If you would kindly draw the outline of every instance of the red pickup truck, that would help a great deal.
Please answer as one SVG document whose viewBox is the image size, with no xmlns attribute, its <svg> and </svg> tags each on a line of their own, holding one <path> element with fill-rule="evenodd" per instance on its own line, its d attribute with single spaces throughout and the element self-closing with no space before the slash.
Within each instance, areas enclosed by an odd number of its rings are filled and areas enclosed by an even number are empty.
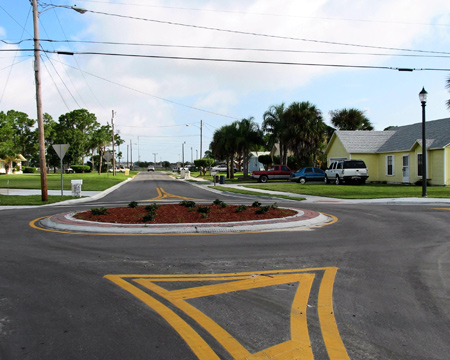
<svg viewBox="0 0 450 360">
<path fill-rule="evenodd" d="M 290 179 L 290 175 L 292 171 L 288 166 L 284 165 L 274 165 L 272 169 L 260 171 L 253 171 L 251 175 L 252 178 L 257 180 L 262 183 L 266 183 L 269 179 L 272 180 L 288 180 Z"/>
</svg>

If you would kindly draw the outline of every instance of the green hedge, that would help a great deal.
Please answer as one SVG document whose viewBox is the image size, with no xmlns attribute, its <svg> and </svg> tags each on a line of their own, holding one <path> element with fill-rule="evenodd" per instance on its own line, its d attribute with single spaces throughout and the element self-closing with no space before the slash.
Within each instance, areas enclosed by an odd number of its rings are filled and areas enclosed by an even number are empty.
<svg viewBox="0 0 450 360">
<path fill-rule="evenodd" d="M 83 173 L 90 172 L 91 170 L 90 166 L 86 165 L 71 165 L 71 167 L 74 171 L 76 173 Z"/>
<path fill-rule="evenodd" d="M 37 172 L 36 168 L 32 167 L 23 167 L 22 169 L 23 173 L 35 173 Z"/>
</svg>

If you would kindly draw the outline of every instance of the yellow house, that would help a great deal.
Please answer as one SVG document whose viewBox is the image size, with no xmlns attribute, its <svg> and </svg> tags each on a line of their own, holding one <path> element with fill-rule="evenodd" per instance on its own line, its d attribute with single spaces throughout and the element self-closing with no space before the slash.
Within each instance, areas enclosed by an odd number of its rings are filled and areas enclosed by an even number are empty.
<svg viewBox="0 0 450 360">
<path fill-rule="evenodd" d="M 7 159 L 9 160 L 4 159 L 0 159 L 0 174 L 4 174 L 6 173 L 11 174 L 15 173 L 16 174 L 21 174 L 22 172 L 22 162 L 27 160 L 20 154 L 17 154 L 17 158 L 13 159 Z M 17 165 L 17 170 L 14 169 L 12 165 L 13 161 L 18 164 Z"/>
<path fill-rule="evenodd" d="M 359 159 L 364 160 L 369 170 L 369 177 L 368 181 L 375 182 L 402 183 L 414 183 L 422 178 L 421 164 L 422 158 L 422 123 L 415 124 L 392 128 L 387 131 L 335 131 L 329 143 L 325 152 L 327 156 L 328 166 L 332 161 L 346 159 Z M 426 122 L 427 173 L 427 177 L 430 185 L 450 185 L 450 118 Z"/>
</svg>

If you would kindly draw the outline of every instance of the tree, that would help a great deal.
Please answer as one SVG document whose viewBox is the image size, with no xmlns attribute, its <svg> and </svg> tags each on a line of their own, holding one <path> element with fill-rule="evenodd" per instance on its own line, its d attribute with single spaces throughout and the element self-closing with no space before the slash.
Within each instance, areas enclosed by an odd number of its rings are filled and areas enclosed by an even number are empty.
<svg viewBox="0 0 450 360">
<path fill-rule="evenodd" d="M 248 177 L 248 164 L 250 155 L 250 151 L 253 150 L 263 144 L 264 141 L 263 136 L 263 132 L 255 122 L 253 117 L 249 117 L 248 119 L 242 119 L 241 121 L 235 122 L 235 125 L 237 130 L 236 147 L 237 152 L 242 155 L 243 163 L 243 169 L 244 177 Z"/>
<path fill-rule="evenodd" d="M 204 159 L 200 159 L 194 160 L 194 162 L 195 166 L 200 169 L 201 176 L 202 175 L 206 175 L 206 169 L 213 165 L 214 161 L 214 159 L 208 158 L 202 158 Z"/>
<path fill-rule="evenodd" d="M 342 130 L 372 130 L 374 129 L 369 119 L 364 115 L 364 111 L 352 108 L 348 109 L 344 108 L 345 109 L 331 111 L 329 112 L 331 117 L 331 122 L 337 129 Z"/>
<path fill-rule="evenodd" d="M 84 162 L 84 157 L 87 156 L 92 148 L 92 144 L 91 137 L 93 133 L 100 125 L 97 121 L 96 116 L 85 109 L 78 109 L 60 116 L 59 118 L 59 122 L 56 128 L 56 141 L 59 143 L 64 143 L 70 145 L 66 155 L 69 164 Z"/>
<path fill-rule="evenodd" d="M 94 151 L 96 150 L 99 156 L 98 163 L 98 174 L 100 175 L 102 171 L 103 156 L 106 150 L 107 145 L 111 144 L 112 133 L 112 129 L 109 123 L 96 129 L 92 133 L 90 137 L 90 144 L 89 146 L 92 152 L 92 160 L 94 164 Z"/>
<path fill-rule="evenodd" d="M 265 132 L 270 134 L 268 138 L 268 145 L 271 151 L 275 145 L 275 144 L 279 143 L 279 148 L 281 160 L 282 164 L 286 164 L 287 160 L 287 148 L 284 142 L 285 135 L 286 131 L 286 127 L 285 116 L 286 108 L 284 103 L 278 105 L 272 105 L 269 110 L 264 113 L 263 117 L 262 130 Z"/>
<path fill-rule="evenodd" d="M 2 111 L 0 111 L 0 159 L 4 159 L 9 156 L 13 156 L 16 155 L 16 150 L 14 147 L 14 140 L 13 142 L 14 134 L 14 130 L 13 123 L 10 117 L 6 116 L 8 115 Z"/>
<path fill-rule="evenodd" d="M 36 121 L 32 119 L 29 119 L 27 113 L 19 112 L 14 110 L 10 110 L 7 112 L 7 116 L 13 124 L 14 135 L 13 139 L 16 152 L 22 154 L 25 158 L 29 159 L 38 148 L 34 146 L 36 143 L 33 134 L 32 128 Z"/>
<path fill-rule="evenodd" d="M 446 88 L 449 89 L 450 92 L 450 75 L 447 79 Z M 450 110 L 450 99 L 446 101 L 447 108 Z"/>
<path fill-rule="evenodd" d="M 283 139 L 286 144 L 288 149 L 292 151 L 298 160 L 300 166 L 314 165 L 319 152 L 326 140 L 326 126 L 323 120 L 321 111 L 314 105 L 308 102 L 293 102 L 285 112 L 286 130 L 283 134 Z"/>
<path fill-rule="evenodd" d="M 236 141 L 237 137 L 237 130 L 236 123 L 231 123 L 233 124 L 223 126 L 214 132 L 212 141 L 210 144 L 210 149 L 214 155 L 215 159 L 225 160 L 227 164 L 227 178 L 234 178 L 234 171 L 229 171 L 234 167 L 232 162 L 235 155 L 237 151 L 237 145 Z"/>
</svg>

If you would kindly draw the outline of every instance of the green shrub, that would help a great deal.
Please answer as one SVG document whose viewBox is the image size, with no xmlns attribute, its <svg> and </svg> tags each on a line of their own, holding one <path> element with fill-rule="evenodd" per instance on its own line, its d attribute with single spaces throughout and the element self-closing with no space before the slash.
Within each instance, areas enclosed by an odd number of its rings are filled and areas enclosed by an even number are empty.
<svg viewBox="0 0 450 360">
<path fill-rule="evenodd" d="M 146 214 L 143 217 L 143 221 L 146 222 L 153 221 L 155 219 L 156 215 L 156 213 L 154 212 L 150 212 Z"/>
<path fill-rule="evenodd" d="M 267 206 L 263 206 L 256 210 L 255 209 L 255 214 L 263 214 L 269 211 L 271 207 L 270 205 L 265 205 Z"/>
<path fill-rule="evenodd" d="M 138 206 L 138 202 L 134 201 L 133 201 L 129 203 L 128 206 L 130 208 L 136 208 Z"/>
<path fill-rule="evenodd" d="M 196 206 L 194 205 L 196 205 L 194 201 L 192 201 L 184 200 L 179 203 L 179 204 L 186 207 L 191 208 Z"/>
<path fill-rule="evenodd" d="M 211 210 L 209 206 L 200 206 L 197 208 L 197 212 L 202 213 L 200 214 L 205 214 L 210 213 Z"/>
<path fill-rule="evenodd" d="M 155 203 L 148 205 L 144 208 L 148 211 L 151 212 L 155 212 L 160 206 Z"/>
<path fill-rule="evenodd" d="M 255 201 L 252 205 L 252 207 L 260 207 L 261 205 L 261 203 L 257 201 Z"/>
<path fill-rule="evenodd" d="M 247 210 L 248 207 L 245 205 L 241 205 L 237 207 L 235 211 L 235 212 L 240 213 L 238 212 L 242 212 L 246 210 Z"/>
<path fill-rule="evenodd" d="M 24 174 L 25 173 L 35 173 L 37 172 L 36 168 L 32 167 L 24 167 L 22 169 Z"/>
<path fill-rule="evenodd" d="M 76 173 L 83 173 L 90 172 L 91 170 L 90 166 L 86 165 L 71 165 L 71 167 L 74 171 Z"/>
<path fill-rule="evenodd" d="M 216 199 L 213 203 L 213 205 L 218 205 L 222 208 L 224 208 L 228 206 L 226 203 L 218 199 Z"/>
<path fill-rule="evenodd" d="M 270 206 L 272 209 L 278 209 L 278 205 L 276 202 L 274 203 Z"/>
<path fill-rule="evenodd" d="M 92 208 L 91 211 L 92 215 L 104 215 L 108 213 L 106 208 L 102 207 L 100 208 Z"/>
</svg>

